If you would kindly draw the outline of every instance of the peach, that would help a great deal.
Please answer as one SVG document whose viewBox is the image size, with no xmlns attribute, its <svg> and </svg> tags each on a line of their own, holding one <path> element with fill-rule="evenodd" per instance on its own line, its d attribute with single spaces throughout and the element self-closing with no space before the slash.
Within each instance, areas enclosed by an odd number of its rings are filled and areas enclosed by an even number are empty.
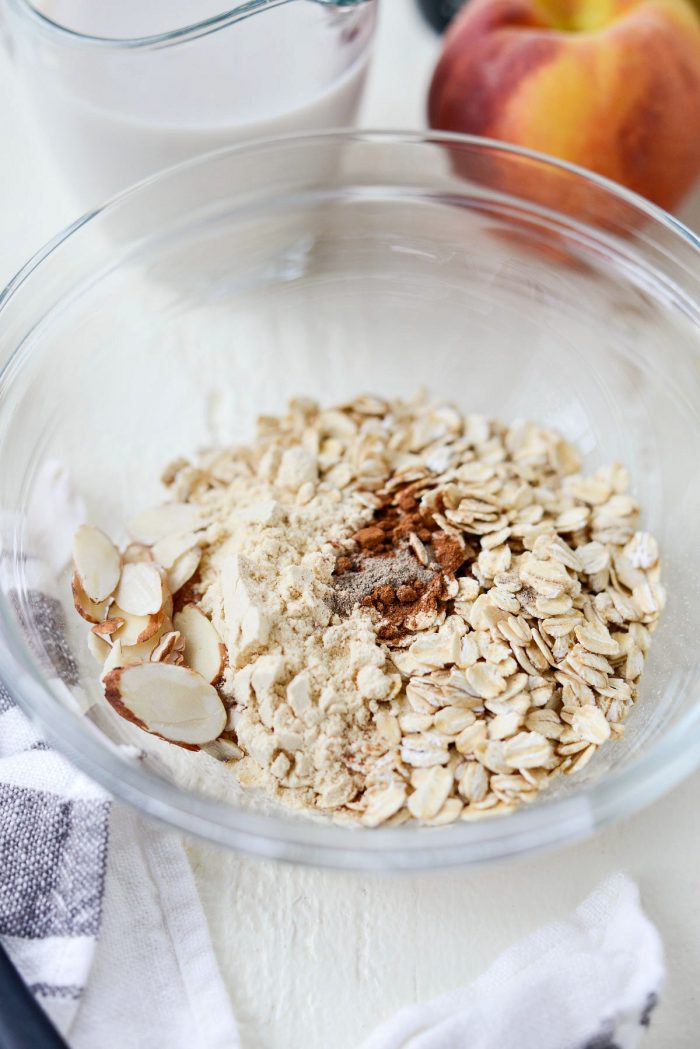
<svg viewBox="0 0 700 1049">
<path fill-rule="evenodd" d="M 433 76 L 427 107 L 431 127 L 494 138 L 551 154 L 609 177 L 668 209 L 676 205 L 700 174 L 700 11 L 691 0 L 470 0 L 446 35 L 444 49 Z"/>
</svg>

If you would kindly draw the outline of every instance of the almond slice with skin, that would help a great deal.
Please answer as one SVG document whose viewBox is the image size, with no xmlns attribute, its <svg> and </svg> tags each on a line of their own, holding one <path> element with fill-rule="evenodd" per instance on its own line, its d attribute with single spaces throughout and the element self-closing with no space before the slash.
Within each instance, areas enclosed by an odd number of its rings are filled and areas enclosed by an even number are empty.
<svg viewBox="0 0 700 1049">
<path fill-rule="evenodd" d="M 151 654 L 150 659 L 154 662 L 166 662 L 181 665 L 184 661 L 185 640 L 178 631 L 170 631 L 163 634 L 161 638 Z"/>
<path fill-rule="evenodd" d="M 112 636 L 114 640 L 118 640 L 124 646 L 133 646 L 149 640 L 161 629 L 165 617 L 163 611 L 147 616 L 138 616 L 127 612 L 116 604 L 111 607 L 111 615 L 115 618 L 122 618 L 125 622 Z"/>
<path fill-rule="evenodd" d="M 118 640 L 114 642 L 110 649 L 108 645 L 108 654 L 103 666 L 102 678 L 113 669 L 134 665 L 149 661 L 152 653 L 159 642 L 157 634 L 148 640 L 140 644 L 125 646 Z"/>
<path fill-rule="evenodd" d="M 163 598 L 162 599 L 162 610 L 166 621 L 171 621 L 173 613 L 173 600 L 169 584 L 168 575 L 165 569 L 157 563 L 156 567 L 159 573 L 161 581 Z M 163 633 L 168 632 L 172 630 L 172 624 L 167 629 L 163 629 Z"/>
<path fill-rule="evenodd" d="M 213 741 L 224 731 L 227 718 L 226 710 L 215 688 L 192 670 L 166 663 L 152 662 L 113 670 L 104 678 L 105 696 L 116 712 L 146 731 L 179 745 L 196 746 Z"/>
<path fill-rule="evenodd" d="M 120 617 L 111 617 L 90 628 L 92 633 L 102 638 L 109 637 L 119 629 L 126 621 Z"/>
<path fill-rule="evenodd" d="M 154 544 L 152 551 L 152 555 L 156 562 L 166 569 L 171 569 L 176 560 L 193 548 L 197 547 L 197 537 L 192 531 L 184 533 L 173 534 Z"/>
<path fill-rule="evenodd" d="M 162 632 L 165 633 L 172 631 L 172 617 L 174 609 L 173 600 L 168 588 L 164 598 L 163 610 L 162 610 L 164 617 L 164 624 L 162 628 Z M 164 584 L 167 589 L 167 576 Z"/>
<path fill-rule="evenodd" d="M 149 562 L 153 560 L 150 548 L 144 544 L 136 542 L 131 542 L 125 549 L 122 556 L 124 564 L 134 563 Z"/>
<path fill-rule="evenodd" d="M 114 669 L 124 665 L 121 643 L 118 641 L 114 642 L 104 663 L 101 680 Z"/>
<path fill-rule="evenodd" d="M 171 535 L 194 531 L 203 526 L 202 516 L 199 508 L 191 504 L 173 502 L 154 507 L 142 512 L 129 522 L 128 529 L 133 538 L 137 541 L 151 546 Z"/>
<path fill-rule="evenodd" d="M 190 550 L 178 557 L 170 569 L 167 574 L 169 587 L 171 594 L 175 594 L 180 589 L 189 581 L 198 569 L 201 558 L 201 550 L 197 547 Z"/>
<path fill-rule="evenodd" d="M 94 602 L 99 603 L 107 599 L 114 591 L 119 581 L 121 569 L 121 557 L 117 549 L 106 534 L 94 527 L 84 523 L 76 532 L 73 543 L 73 555 L 75 567 L 83 591 Z"/>
<path fill-rule="evenodd" d="M 104 619 L 110 604 L 109 598 L 99 603 L 92 601 L 85 592 L 82 587 L 77 571 L 72 575 L 71 586 L 74 606 L 79 615 L 88 622 L 94 624 L 98 624 Z"/>
<path fill-rule="evenodd" d="M 108 642 L 96 634 L 91 631 L 88 632 L 87 641 L 87 646 L 90 653 L 99 664 L 104 664 L 111 652 L 111 647 Z"/>
<path fill-rule="evenodd" d="M 152 563 L 139 562 L 124 565 L 115 597 L 116 604 L 126 612 L 136 616 L 146 616 L 158 613 L 162 608 L 164 600 L 163 585 L 160 573 L 157 566 Z"/>
<path fill-rule="evenodd" d="M 222 737 L 208 744 L 203 745 L 201 749 L 214 758 L 219 761 L 226 762 L 235 760 L 239 760 L 244 756 L 244 752 L 237 745 L 233 740 Z"/>
<path fill-rule="evenodd" d="M 184 660 L 187 665 L 212 684 L 221 679 L 226 662 L 226 648 L 208 617 L 195 604 L 188 604 L 174 616 L 173 625 L 185 638 Z"/>
<path fill-rule="evenodd" d="M 125 666 L 148 661 L 151 659 L 153 652 L 160 642 L 159 634 L 157 632 L 149 639 L 139 644 L 127 646 L 122 644 L 121 649 L 122 657 L 120 665 Z"/>
</svg>

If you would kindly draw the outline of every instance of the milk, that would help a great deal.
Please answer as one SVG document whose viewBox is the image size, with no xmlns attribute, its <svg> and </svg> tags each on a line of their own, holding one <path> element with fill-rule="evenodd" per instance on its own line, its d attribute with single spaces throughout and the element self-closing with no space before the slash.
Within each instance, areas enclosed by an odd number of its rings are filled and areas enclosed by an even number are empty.
<svg viewBox="0 0 700 1049">
<path fill-rule="evenodd" d="M 374 2 L 364 3 L 355 8 L 331 9 L 311 0 L 295 0 L 209 33 L 162 47 L 98 46 L 55 32 L 40 31 L 16 15 L 10 20 L 19 63 L 40 122 L 74 192 L 83 206 L 94 205 L 149 174 L 193 156 L 250 139 L 301 130 L 348 125 L 355 117 L 366 73 L 374 20 Z M 44 5 L 45 14 L 74 30 L 123 37 L 191 24 L 191 19 L 218 13 L 220 0 L 181 0 L 177 3 L 140 5 L 122 16 L 122 6 L 91 0 L 55 0 Z"/>
</svg>

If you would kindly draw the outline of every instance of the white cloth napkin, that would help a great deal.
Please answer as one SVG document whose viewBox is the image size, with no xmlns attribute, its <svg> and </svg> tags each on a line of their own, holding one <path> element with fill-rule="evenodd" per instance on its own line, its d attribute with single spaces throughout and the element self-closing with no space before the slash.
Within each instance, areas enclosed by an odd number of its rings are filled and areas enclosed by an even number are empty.
<svg viewBox="0 0 700 1049">
<path fill-rule="evenodd" d="M 403 1009 L 365 1041 L 361 1049 L 597 1049 L 636 1049 L 646 1031 L 664 976 L 663 949 L 656 929 L 641 910 L 637 886 L 621 873 L 611 877 L 581 904 L 571 919 L 542 927 L 503 953 L 489 969 L 469 987 L 447 994 L 428 1003 Z"/>
<path fill-rule="evenodd" d="M 0 684 L 0 938 L 40 1002 L 75 1049 L 242 1049 L 232 1009 L 215 959 L 204 914 L 180 836 L 148 824 L 133 811 L 115 803 L 43 742 Z M 366 1040 L 363 1049 L 633 1049 L 643 1034 L 663 980 L 663 954 L 658 934 L 641 910 L 635 884 L 618 874 L 587 899 L 569 921 L 542 928 L 504 953 L 475 984 L 427 1003 L 404 1009 Z M 33 614 L 47 642 L 63 636 L 61 603 L 50 593 L 54 576 L 83 510 L 59 464 L 46 464 L 41 490 L 44 494 L 29 517 L 30 533 L 43 558 L 27 564 Z M 67 646 L 58 644 L 50 656 L 58 681 L 74 686 L 78 671 Z M 57 521 L 69 531 L 62 544 L 55 540 Z M 45 520 L 52 520 L 51 540 L 40 531 Z"/>
<path fill-rule="evenodd" d="M 147 823 L 126 807 L 113 802 L 110 817 L 110 852 L 104 893 L 102 923 L 92 968 L 81 1004 L 67 1037 L 72 1049 L 149 1049 L 159 1046 L 175 1049 L 242 1049 L 232 1009 L 213 951 L 208 928 L 180 836 Z"/>
</svg>

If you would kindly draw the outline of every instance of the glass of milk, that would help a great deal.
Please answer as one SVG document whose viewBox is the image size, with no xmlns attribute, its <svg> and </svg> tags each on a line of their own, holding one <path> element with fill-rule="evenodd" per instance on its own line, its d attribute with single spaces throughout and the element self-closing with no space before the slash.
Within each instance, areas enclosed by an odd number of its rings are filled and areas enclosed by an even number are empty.
<svg viewBox="0 0 700 1049">
<path fill-rule="evenodd" d="M 224 6 L 226 0 L 2 0 L 14 57 L 42 126 L 78 200 L 85 207 L 96 205 L 130 184 L 166 166 L 237 141 L 298 130 L 345 126 L 354 120 L 365 77 L 375 23 L 376 0 L 248 0 Z"/>
</svg>

